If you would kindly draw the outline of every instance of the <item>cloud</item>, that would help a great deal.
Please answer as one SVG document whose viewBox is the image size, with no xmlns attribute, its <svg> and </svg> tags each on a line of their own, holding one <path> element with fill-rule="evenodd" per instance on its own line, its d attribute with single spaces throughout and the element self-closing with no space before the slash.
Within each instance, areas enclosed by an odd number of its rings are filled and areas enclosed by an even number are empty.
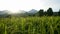
<svg viewBox="0 0 60 34">
<path fill-rule="evenodd" d="M 0 10 L 11 10 L 12 11 L 21 10 L 19 9 L 24 10 L 28 10 L 26 11 L 33 9 L 37 9 L 37 10 L 41 9 L 45 9 L 45 10 L 49 8 L 50 7 L 52 7 L 54 11 L 56 9 L 57 11 L 60 7 L 59 8 L 60 4 L 60 0 L 0 0 Z"/>
</svg>

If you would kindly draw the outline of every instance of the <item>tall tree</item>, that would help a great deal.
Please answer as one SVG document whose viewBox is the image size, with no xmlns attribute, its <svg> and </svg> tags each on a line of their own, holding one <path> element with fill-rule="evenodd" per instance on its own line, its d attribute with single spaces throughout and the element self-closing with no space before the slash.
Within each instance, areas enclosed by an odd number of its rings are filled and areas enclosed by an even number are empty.
<svg viewBox="0 0 60 34">
<path fill-rule="evenodd" d="M 44 12 L 44 16 L 47 16 L 47 12 L 45 10 Z"/>
<path fill-rule="evenodd" d="M 42 9 L 40 9 L 38 13 L 39 13 L 39 16 L 43 16 L 44 14 L 44 10 Z"/>
<path fill-rule="evenodd" d="M 58 14 L 60 17 L 60 8 Z"/>
<path fill-rule="evenodd" d="M 53 12 L 52 8 L 49 8 L 47 11 L 47 15 L 50 16 L 54 15 L 53 14 Z"/>
</svg>

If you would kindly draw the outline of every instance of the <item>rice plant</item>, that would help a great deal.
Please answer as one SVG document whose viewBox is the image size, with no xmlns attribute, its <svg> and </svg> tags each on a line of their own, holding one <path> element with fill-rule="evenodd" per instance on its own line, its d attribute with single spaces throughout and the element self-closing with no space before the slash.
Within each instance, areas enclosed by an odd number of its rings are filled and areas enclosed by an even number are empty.
<svg viewBox="0 0 60 34">
<path fill-rule="evenodd" d="M 17 17 L 5 18 L 0 18 L 0 34 L 60 34 L 60 17 L 59 16 L 55 17 L 54 16 L 50 17 L 44 16 L 42 17 Z"/>
</svg>

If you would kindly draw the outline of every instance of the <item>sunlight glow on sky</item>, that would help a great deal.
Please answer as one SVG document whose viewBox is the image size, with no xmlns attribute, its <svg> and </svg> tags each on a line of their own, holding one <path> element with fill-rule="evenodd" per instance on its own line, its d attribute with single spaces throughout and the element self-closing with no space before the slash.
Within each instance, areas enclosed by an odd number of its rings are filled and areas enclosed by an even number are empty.
<svg viewBox="0 0 60 34">
<path fill-rule="evenodd" d="M 56 11 L 60 9 L 60 0 L 0 0 L 0 10 L 7 10 L 14 11 L 23 10 L 28 11 L 32 9 L 41 10 L 39 9 L 43 9 L 46 10 L 50 7 L 54 8 L 52 9 Z"/>
</svg>

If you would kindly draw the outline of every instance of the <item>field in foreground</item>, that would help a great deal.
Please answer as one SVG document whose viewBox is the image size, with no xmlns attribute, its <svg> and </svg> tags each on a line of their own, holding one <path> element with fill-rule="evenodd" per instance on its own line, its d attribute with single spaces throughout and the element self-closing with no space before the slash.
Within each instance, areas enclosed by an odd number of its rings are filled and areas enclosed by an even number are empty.
<svg viewBox="0 0 60 34">
<path fill-rule="evenodd" d="M 0 34 L 60 34 L 60 17 L 12 17 L 10 18 L 0 18 Z"/>
</svg>

